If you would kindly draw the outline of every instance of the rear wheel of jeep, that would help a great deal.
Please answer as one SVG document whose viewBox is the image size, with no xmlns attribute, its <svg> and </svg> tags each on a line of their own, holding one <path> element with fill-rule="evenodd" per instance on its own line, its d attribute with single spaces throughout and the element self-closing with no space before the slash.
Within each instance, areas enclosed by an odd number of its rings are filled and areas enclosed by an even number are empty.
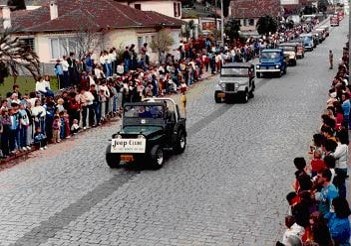
<svg viewBox="0 0 351 246">
<path fill-rule="evenodd" d="M 116 168 L 120 167 L 120 155 L 115 153 L 110 153 L 111 147 L 111 145 L 108 145 L 106 152 L 106 161 L 107 163 L 110 168 Z"/>
<path fill-rule="evenodd" d="M 151 164 L 151 168 L 156 169 L 160 169 L 164 164 L 165 157 L 164 156 L 164 152 L 161 146 L 157 145 L 155 145 L 151 150 L 150 154 Z"/>
<path fill-rule="evenodd" d="M 176 145 L 174 149 L 174 150 L 176 154 L 180 154 L 184 152 L 186 147 L 186 136 L 184 131 L 182 130 L 181 129 L 178 133 Z"/>
</svg>

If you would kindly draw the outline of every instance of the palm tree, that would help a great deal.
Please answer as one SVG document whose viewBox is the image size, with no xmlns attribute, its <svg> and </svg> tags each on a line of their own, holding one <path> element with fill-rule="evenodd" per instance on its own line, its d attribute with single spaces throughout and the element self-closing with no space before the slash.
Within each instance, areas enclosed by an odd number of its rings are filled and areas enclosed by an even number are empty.
<svg viewBox="0 0 351 246">
<path fill-rule="evenodd" d="M 36 53 L 32 50 L 24 43 L 17 37 L 15 38 L 11 37 L 11 31 L 5 28 L 5 31 L 0 34 L 0 67 L 5 68 L 0 70 L 0 81 L 3 81 L 4 77 L 9 73 L 16 78 L 19 74 L 19 70 L 26 70 L 36 79 L 40 74 L 40 62 L 38 57 Z"/>
</svg>

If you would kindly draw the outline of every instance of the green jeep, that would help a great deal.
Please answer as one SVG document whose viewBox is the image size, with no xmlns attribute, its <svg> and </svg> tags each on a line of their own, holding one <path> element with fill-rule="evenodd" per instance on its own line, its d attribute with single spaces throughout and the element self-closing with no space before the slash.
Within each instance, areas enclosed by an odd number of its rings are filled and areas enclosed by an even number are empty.
<svg viewBox="0 0 351 246">
<path fill-rule="evenodd" d="M 186 147 L 186 120 L 180 117 L 178 105 L 172 99 L 166 98 L 148 98 L 141 102 L 133 103 L 125 103 L 124 108 L 122 127 L 120 131 L 112 135 L 112 139 L 106 150 L 106 162 L 110 168 L 117 168 L 122 163 L 136 162 L 142 164 L 147 165 L 155 169 L 161 168 L 165 160 L 165 151 L 169 151 L 178 154 L 183 153 Z"/>
</svg>

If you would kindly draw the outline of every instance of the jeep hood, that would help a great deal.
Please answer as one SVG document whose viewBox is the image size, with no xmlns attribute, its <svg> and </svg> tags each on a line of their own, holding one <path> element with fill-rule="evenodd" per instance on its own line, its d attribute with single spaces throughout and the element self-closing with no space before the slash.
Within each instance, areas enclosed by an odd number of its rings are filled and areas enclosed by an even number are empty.
<svg viewBox="0 0 351 246">
<path fill-rule="evenodd" d="M 156 134 L 160 131 L 161 132 L 163 131 L 163 127 L 159 126 L 150 126 L 145 125 L 141 126 L 126 126 L 121 129 L 120 134 L 123 134 L 130 135 L 128 134 L 135 135 L 141 134 L 147 137 L 154 134 Z"/>
</svg>

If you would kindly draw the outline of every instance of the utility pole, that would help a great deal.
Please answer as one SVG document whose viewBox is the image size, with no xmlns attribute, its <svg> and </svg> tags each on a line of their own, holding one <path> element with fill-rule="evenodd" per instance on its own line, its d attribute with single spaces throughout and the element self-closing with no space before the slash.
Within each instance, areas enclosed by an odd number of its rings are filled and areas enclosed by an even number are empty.
<svg viewBox="0 0 351 246">
<path fill-rule="evenodd" d="M 223 4 L 223 0 L 221 0 L 221 41 L 223 48 L 224 46 L 224 11 Z"/>
</svg>

